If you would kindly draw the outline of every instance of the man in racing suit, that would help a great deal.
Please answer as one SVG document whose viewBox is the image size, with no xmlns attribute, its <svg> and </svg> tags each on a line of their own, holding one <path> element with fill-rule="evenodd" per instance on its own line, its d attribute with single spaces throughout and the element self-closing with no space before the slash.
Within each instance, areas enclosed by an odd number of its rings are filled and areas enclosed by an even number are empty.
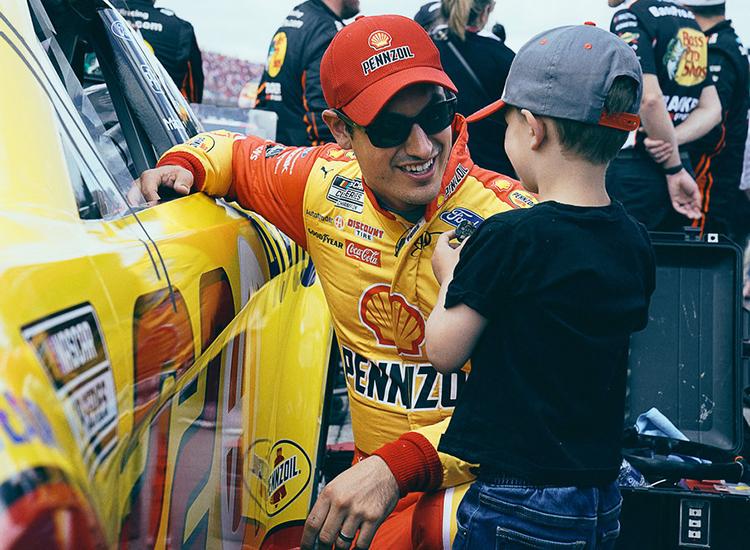
<svg viewBox="0 0 750 550">
<path fill-rule="evenodd" d="M 477 225 L 494 213 L 533 205 L 536 200 L 515 181 L 473 165 L 467 149 L 466 120 L 453 113 L 452 83 L 442 69 L 438 52 L 428 35 L 414 21 L 396 15 L 360 18 L 335 36 L 320 65 L 329 109 L 322 114 L 338 142 L 320 147 L 295 148 L 226 133 L 203 134 L 167 152 L 156 169 L 144 173 L 139 181 L 146 198 L 156 199 L 159 184 L 186 194 L 191 186 L 215 196 L 225 196 L 264 216 L 309 251 L 315 264 L 332 316 L 346 375 L 358 463 L 327 485 L 309 516 L 303 547 L 310 547 L 316 535 L 325 547 L 348 548 L 358 530 L 357 547 L 366 548 L 377 529 L 371 548 L 448 548 L 455 531 L 455 510 L 472 478 L 468 464 L 435 451 L 439 438 L 446 427 L 465 378 L 465 372 L 443 377 L 428 363 L 424 348 L 425 320 L 436 301 L 438 286 L 429 263 L 438 235 L 465 220 Z M 423 496 L 414 492 L 442 488 L 448 489 Z M 396 510 L 381 526 L 380 523 L 396 505 Z"/>
<path fill-rule="evenodd" d="M 703 216 L 699 225 L 703 231 L 725 234 L 744 246 L 750 220 L 750 211 L 747 197 L 739 188 L 743 167 L 744 152 L 748 131 L 748 111 L 750 107 L 750 72 L 746 50 L 725 14 L 725 0 L 682 0 L 683 4 L 692 9 L 700 26 L 708 40 L 709 73 L 718 92 L 722 107 L 722 123 L 700 140 L 691 144 L 689 148 L 691 159 L 696 171 L 696 179 L 703 196 Z"/>
<path fill-rule="evenodd" d="M 171 10 L 154 7 L 154 0 L 127 0 L 128 9 L 122 7 L 119 11 L 132 26 L 140 31 L 144 39 L 152 48 L 156 56 L 188 101 L 198 104 L 202 101 L 204 82 L 201 53 L 198 47 L 193 27 L 190 23 L 178 17 Z"/>
<path fill-rule="evenodd" d="M 679 146 L 703 136 L 720 121 L 720 105 L 715 88 L 707 79 L 707 48 L 706 39 L 689 10 L 670 0 L 631 0 L 624 9 L 619 10 L 613 17 L 611 30 L 628 43 L 638 56 L 644 75 L 644 90 L 640 113 L 643 132 L 638 132 L 635 143 L 627 146 L 610 165 L 607 174 L 607 189 L 611 196 L 623 202 L 627 210 L 650 230 L 674 231 L 700 217 L 701 196 L 695 181 L 683 166 L 683 160 L 688 164 L 687 153 L 681 159 Z M 623 4 L 624 0 L 607 0 L 611 8 Z M 653 145 L 662 147 L 654 152 L 648 148 Z"/>
<path fill-rule="evenodd" d="M 272 39 L 269 48 L 266 66 L 257 91 L 256 108 L 276 112 L 278 116 L 276 140 L 287 145 L 321 145 L 334 139 L 321 117 L 321 113 L 327 107 L 322 92 L 320 74 L 320 64 L 323 54 L 336 33 L 343 27 L 343 19 L 351 18 L 359 12 L 359 0 L 308 0 L 293 8 Z"/>
</svg>

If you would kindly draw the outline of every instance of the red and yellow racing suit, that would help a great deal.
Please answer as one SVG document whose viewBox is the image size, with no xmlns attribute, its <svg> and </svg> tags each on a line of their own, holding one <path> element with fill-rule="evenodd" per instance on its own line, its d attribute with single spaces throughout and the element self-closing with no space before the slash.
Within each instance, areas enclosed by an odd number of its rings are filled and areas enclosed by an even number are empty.
<svg viewBox="0 0 750 550">
<path fill-rule="evenodd" d="M 475 166 L 468 155 L 466 122 L 458 115 L 453 124 L 455 140 L 438 196 L 427 206 L 424 218 L 415 224 L 381 207 L 366 184 L 354 153 L 332 144 L 319 147 L 288 147 L 253 137 L 241 137 L 223 132 L 201 134 L 186 144 L 171 149 L 161 160 L 159 165 L 178 164 L 194 172 L 197 188 L 211 195 L 226 197 L 263 216 L 309 252 L 318 273 L 333 319 L 347 381 L 355 446 L 360 457 L 377 451 L 391 467 L 403 493 L 418 488 L 423 490 L 458 486 L 472 480 L 468 464 L 435 451 L 466 377 L 465 371 L 442 377 L 429 363 L 424 350 L 425 321 L 434 306 L 439 287 L 431 269 L 431 255 L 439 235 L 456 227 L 463 218 L 477 223 L 496 213 L 533 205 L 536 199 L 515 181 Z M 422 547 L 441 547 L 456 531 L 450 520 L 464 491 L 450 489 L 456 499 L 443 503 L 440 494 L 422 503 L 422 508 L 438 512 L 417 527 L 414 535 Z M 388 548 L 411 547 L 409 534 L 416 498 L 412 495 L 399 506 L 408 512 L 394 515 L 379 530 L 372 547 Z"/>
</svg>

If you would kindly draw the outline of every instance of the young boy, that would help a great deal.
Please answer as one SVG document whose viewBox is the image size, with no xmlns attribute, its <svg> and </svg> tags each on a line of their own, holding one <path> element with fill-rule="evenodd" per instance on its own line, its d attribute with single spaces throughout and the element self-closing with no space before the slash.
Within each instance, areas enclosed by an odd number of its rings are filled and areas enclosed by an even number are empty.
<svg viewBox="0 0 750 550">
<path fill-rule="evenodd" d="M 427 352 L 438 372 L 457 372 L 470 356 L 473 368 L 439 450 L 478 465 L 478 477 L 459 506 L 456 548 L 516 547 L 609 548 L 619 533 L 620 496 L 615 480 L 619 470 L 629 335 L 645 326 L 655 275 L 653 254 L 646 230 L 606 195 L 605 169 L 637 124 L 641 90 L 641 69 L 633 51 L 614 35 L 589 25 L 558 28 L 536 36 L 518 52 L 510 71 L 502 101 L 487 107 L 488 113 L 505 107 L 507 152 L 524 186 L 539 195 L 540 203 L 531 209 L 513 211 L 489 218 L 462 248 L 454 248 L 448 243 L 453 234 L 442 234 L 431 262 L 442 289 L 425 331 Z"/>
</svg>

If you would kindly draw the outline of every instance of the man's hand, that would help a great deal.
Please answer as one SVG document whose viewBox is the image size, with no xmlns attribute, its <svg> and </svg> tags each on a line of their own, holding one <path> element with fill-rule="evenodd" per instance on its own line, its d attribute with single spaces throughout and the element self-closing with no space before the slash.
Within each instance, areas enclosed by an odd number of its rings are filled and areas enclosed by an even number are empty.
<svg viewBox="0 0 750 550">
<path fill-rule="evenodd" d="M 160 198 L 158 192 L 158 187 L 171 187 L 177 192 L 184 195 L 188 195 L 194 182 L 193 174 L 188 170 L 179 166 L 166 165 L 159 167 L 144 171 L 134 183 L 128 194 L 128 199 L 133 203 L 138 203 L 138 198 L 137 194 L 139 190 L 147 202 L 158 201 Z"/>
<path fill-rule="evenodd" d="M 439 284 L 442 284 L 445 279 L 452 277 L 453 271 L 459 260 L 460 255 L 460 251 L 465 241 L 460 244 L 452 244 L 450 239 L 455 239 L 456 235 L 455 231 L 449 231 L 441 234 L 437 242 L 432 258 L 432 266 L 434 274 Z"/>
<path fill-rule="evenodd" d="M 668 190 L 672 203 L 673 209 L 691 219 L 700 219 L 702 216 L 701 208 L 702 204 L 702 199 L 701 194 L 695 181 L 689 173 L 684 168 L 676 174 L 666 176 Z"/>
<path fill-rule="evenodd" d="M 325 548 L 349 549 L 357 532 L 356 549 L 365 549 L 369 547 L 377 529 L 394 508 L 399 498 L 399 490 L 396 480 L 386 463 L 379 456 L 372 456 L 354 465 L 331 481 L 320 494 L 307 519 L 301 543 L 301 549 L 314 549 L 316 540 Z"/>
<path fill-rule="evenodd" d="M 667 141 L 645 137 L 644 144 L 647 151 L 654 161 L 659 164 L 664 164 L 670 159 L 674 150 L 673 144 Z"/>
</svg>

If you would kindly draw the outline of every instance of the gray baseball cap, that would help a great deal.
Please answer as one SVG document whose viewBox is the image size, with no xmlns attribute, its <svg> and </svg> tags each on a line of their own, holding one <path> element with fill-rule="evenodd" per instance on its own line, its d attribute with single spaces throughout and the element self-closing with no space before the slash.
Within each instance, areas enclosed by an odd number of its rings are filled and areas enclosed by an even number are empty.
<svg viewBox="0 0 750 550">
<path fill-rule="evenodd" d="M 501 99 L 468 117 L 469 122 L 483 118 L 503 108 L 506 104 L 529 110 L 536 115 L 565 119 L 630 131 L 636 130 L 640 122 L 638 114 L 642 92 L 642 71 L 636 55 L 625 42 L 610 32 L 588 24 L 561 27 L 542 32 L 522 46 L 512 64 Z M 605 100 L 615 79 L 621 76 L 630 77 L 638 83 L 637 99 L 626 113 L 604 113 Z"/>
</svg>

